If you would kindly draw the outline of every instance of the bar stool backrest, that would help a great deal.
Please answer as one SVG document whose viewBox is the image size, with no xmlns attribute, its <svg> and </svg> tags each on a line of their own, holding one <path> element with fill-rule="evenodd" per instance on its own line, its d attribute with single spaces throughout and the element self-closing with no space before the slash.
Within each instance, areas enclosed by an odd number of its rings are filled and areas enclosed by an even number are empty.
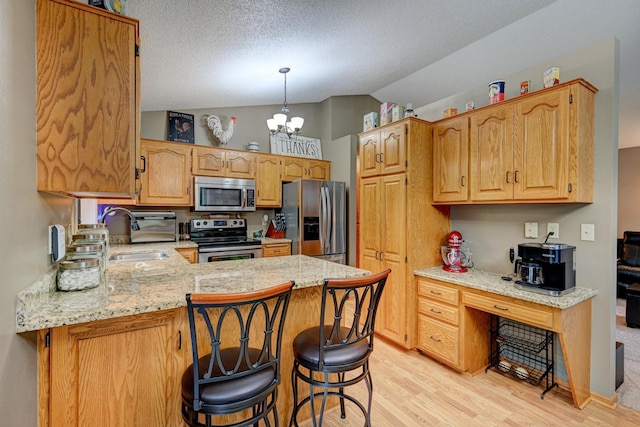
<svg viewBox="0 0 640 427">
<path fill-rule="evenodd" d="M 208 384 L 223 382 L 259 373 L 264 370 L 276 370 L 273 387 L 280 383 L 280 365 L 282 332 L 292 289 L 294 282 L 288 282 L 265 290 L 228 294 L 186 294 L 193 361 L 194 388 L 193 393 L 193 407 L 196 412 L 201 409 L 200 389 Z M 221 355 L 221 350 L 234 347 L 239 349 L 234 360 L 226 360 Z"/>
<path fill-rule="evenodd" d="M 319 370 L 329 369 L 339 371 L 346 366 L 332 365 L 330 359 L 324 356 L 331 352 L 337 352 L 354 345 L 364 340 L 368 341 L 367 357 L 363 358 L 361 362 L 366 362 L 366 359 L 373 349 L 373 342 L 376 314 L 382 293 L 391 270 L 388 269 L 379 273 L 353 279 L 325 279 L 323 289 L 320 325 L 330 325 L 330 327 L 320 328 L 320 339 Z"/>
</svg>

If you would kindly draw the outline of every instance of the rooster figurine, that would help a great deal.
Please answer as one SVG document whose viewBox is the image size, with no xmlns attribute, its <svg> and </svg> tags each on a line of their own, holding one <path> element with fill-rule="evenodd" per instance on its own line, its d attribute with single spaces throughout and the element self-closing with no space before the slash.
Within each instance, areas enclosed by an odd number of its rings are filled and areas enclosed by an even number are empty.
<svg viewBox="0 0 640 427">
<path fill-rule="evenodd" d="M 221 146 L 226 146 L 232 137 L 234 128 L 234 125 L 236 121 L 236 117 L 232 116 L 229 121 L 226 130 L 223 130 L 222 128 L 220 119 L 216 116 L 209 116 L 207 119 L 207 125 L 212 131 L 214 135 L 218 140 Z"/>
</svg>

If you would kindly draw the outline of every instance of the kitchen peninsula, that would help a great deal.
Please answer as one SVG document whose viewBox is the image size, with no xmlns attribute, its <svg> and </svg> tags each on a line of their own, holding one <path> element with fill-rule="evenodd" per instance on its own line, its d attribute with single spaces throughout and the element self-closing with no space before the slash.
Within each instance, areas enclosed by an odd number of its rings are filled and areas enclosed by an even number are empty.
<svg viewBox="0 0 640 427">
<path fill-rule="evenodd" d="M 191 362 L 191 356 L 185 295 L 190 292 L 237 292 L 268 287 L 291 280 L 296 282 L 288 312 L 283 340 L 282 383 L 279 389 L 278 410 L 285 418 L 291 407 L 292 393 L 289 374 L 293 361 L 290 349 L 294 335 L 318 322 L 323 278 L 349 278 L 367 275 L 368 271 L 300 255 L 198 264 L 190 264 L 174 249 L 191 244 L 152 244 L 141 246 L 112 246 L 111 254 L 135 251 L 164 251 L 169 257 L 161 260 L 109 263 L 106 283 L 96 288 L 78 292 L 55 292 L 55 274 L 49 274 L 17 296 L 16 327 L 18 333 L 37 331 L 39 426 L 68 426 L 89 425 L 99 418 L 104 425 L 182 425 L 180 410 L 180 380 L 182 373 Z"/>
</svg>

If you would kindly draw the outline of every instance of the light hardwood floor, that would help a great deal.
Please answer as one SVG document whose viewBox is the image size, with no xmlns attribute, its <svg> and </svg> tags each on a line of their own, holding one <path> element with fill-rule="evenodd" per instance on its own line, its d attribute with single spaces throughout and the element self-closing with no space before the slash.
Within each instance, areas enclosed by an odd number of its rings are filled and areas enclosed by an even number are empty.
<svg viewBox="0 0 640 427">
<path fill-rule="evenodd" d="M 376 338 L 374 351 L 370 360 L 374 391 L 372 414 L 372 425 L 376 427 L 449 426 L 611 426 L 640 426 L 640 413 L 621 406 L 614 409 L 592 401 L 582 410 L 575 408 L 567 391 L 555 388 L 540 399 L 542 389 L 492 371 L 474 376 L 459 373 L 425 356 L 413 351 L 406 351 Z M 363 419 L 354 406 L 350 408 L 347 403 L 347 419 L 340 419 L 338 408 L 331 409 L 325 416 L 324 426 L 363 426 Z M 360 383 L 352 387 L 361 402 L 366 402 L 366 390 L 364 384 Z M 300 426 L 310 426 L 311 422 L 306 422 Z"/>
</svg>

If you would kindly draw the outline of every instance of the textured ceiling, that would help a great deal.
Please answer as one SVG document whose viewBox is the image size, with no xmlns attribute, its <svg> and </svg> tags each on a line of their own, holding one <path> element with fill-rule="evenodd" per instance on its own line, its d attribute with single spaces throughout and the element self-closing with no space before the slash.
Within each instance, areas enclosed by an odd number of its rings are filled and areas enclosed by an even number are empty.
<svg viewBox="0 0 640 427">
<path fill-rule="evenodd" d="M 291 104 L 323 101 L 330 96 L 371 94 L 379 99 L 392 99 L 421 106 L 461 91 L 460 84 L 472 84 L 455 78 L 456 73 L 441 69 L 439 61 L 480 40 L 499 37 L 501 41 L 518 45 L 523 28 L 545 40 L 562 38 L 560 43 L 541 41 L 534 48 L 539 51 L 528 58 L 526 49 L 507 59 L 491 51 L 465 66 L 496 64 L 490 76 L 478 74 L 477 79 L 495 78 L 495 68 L 515 72 L 535 64 L 526 63 L 540 57 L 552 58 L 613 37 L 620 41 L 619 144 L 621 148 L 640 145 L 640 45 L 640 0 L 605 2 L 598 0 L 310 0 L 127 0 L 126 14 L 141 21 L 141 81 L 141 107 L 143 111 L 228 107 L 281 104 L 283 99 L 283 79 L 278 70 L 284 66 L 292 68 L 287 78 L 287 100 Z M 428 91 L 420 91 L 419 98 L 411 92 L 420 71 L 428 67 L 440 70 L 437 88 L 431 80 Z M 524 18 L 517 26 L 509 25 Z"/>
<path fill-rule="evenodd" d="M 436 61 L 465 46 L 549 4 L 553 0 L 458 0 L 452 1 L 430 0 L 216 0 L 128 0 L 126 14 L 141 21 L 142 57 L 142 111 L 182 108 L 202 108 L 278 104 L 283 99 L 283 78 L 277 71 L 284 66 L 292 68 L 287 80 L 288 103 L 318 102 L 335 95 L 369 94 Z"/>
</svg>

